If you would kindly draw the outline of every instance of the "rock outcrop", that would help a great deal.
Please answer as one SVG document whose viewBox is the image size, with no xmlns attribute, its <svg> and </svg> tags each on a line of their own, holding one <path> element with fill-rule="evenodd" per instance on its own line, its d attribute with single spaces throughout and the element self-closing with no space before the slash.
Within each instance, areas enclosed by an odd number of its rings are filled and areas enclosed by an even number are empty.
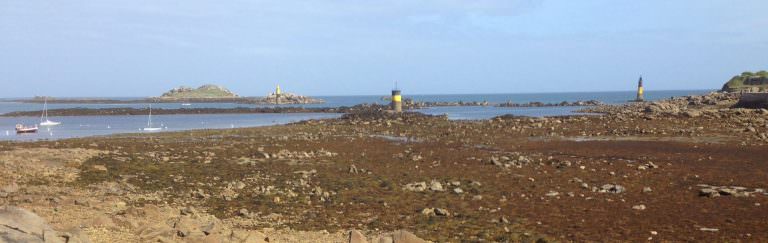
<svg viewBox="0 0 768 243">
<path fill-rule="evenodd" d="M 0 242 L 60 242 L 65 243 L 88 242 L 90 241 L 76 232 L 62 232 L 54 230 L 46 221 L 37 215 L 31 212 L 21 208 L 10 206 L 0 207 Z"/>
<path fill-rule="evenodd" d="M 267 95 L 267 96 L 250 100 L 246 103 L 259 104 L 315 104 L 324 103 L 325 101 L 321 99 L 289 93 L 283 93 L 279 94 L 271 93 Z"/>
<path fill-rule="evenodd" d="M 518 103 L 508 102 L 497 105 L 499 107 L 553 107 L 576 106 L 594 106 L 603 105 L 602 101 L 594 100 L 589 100 L 587 101 L 577 101 L 571 102 L 565 101 L 558 103 L 546 103 L 540 102 Z"/>
<path fill-rule="evenodd" d="M 372 238 L 372 243 L 386 242 L 393 243 L 425 243 L 429 242 L 422 239 L 410 232 L 403 230 L 398 230 L 393 232 L 380 235 Z M 365 236 L 360 232 L 356 230 L 349 231 L 348 243 L 368 243 Z"/>
<path fill-rule="evenodd" d="M 195 89 L 188 87 L 182 86 L 178 88 L 173 89 L 163 94 L 160 98 L 163 99 L 212 99 L 231 98 L 235 98 L 239 97 L 238 95 L 221 86 L 206 84 Z"/>
<path fill-rule="evenodd" d="M 722 91 L 729 92 L 762 92 L 768 89 L 768 71 L 760 71 L 755 73 L 749 72 L 743 72 L 741 75 L 735 76 L 730 80 L 723 86 Z"/>
</svg>

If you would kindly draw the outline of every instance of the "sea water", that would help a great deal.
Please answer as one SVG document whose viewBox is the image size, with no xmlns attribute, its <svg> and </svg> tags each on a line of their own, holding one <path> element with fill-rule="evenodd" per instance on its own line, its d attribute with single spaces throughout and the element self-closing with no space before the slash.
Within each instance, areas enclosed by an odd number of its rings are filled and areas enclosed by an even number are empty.
<svg viewBox="0 0 768 243">
<path fill-rule="evenodd" d="M 51 117 L 51 120 L 61 122 L 61 125 L 48 128 L 42 126 L 37 134 L 15 134 L 14 128 L 17 123 L 31 125 L 39 123 L 39 117 L 0 117 L 0 140 L 23 140 L 56 139 L 138 132 L 142 128 L 147 126 L 147 116 L 73 116 L 71 117 Z M 338 118 L 341 114 L 300 113 L 280 113 L 276 114 L 212 114 L 190 115 L 153 115 L 154 126 L 163 126 L 165 131 L 174 131 L 196 129 L 217 129 L 260 126 L 282 124 L 310 119 Z M 635 93 L 630 91 L 600 92 L 501 94 L 422 95 L 409 95 L 404 92 L 404 97 L 419 101 L 445 102 L 472 101 L 496 103 L 512 102 L 517 103 L 539 102 L 550 103 L 596 100 L 610 104 L 619 104 L 635 98 Z M 585 107 L 518 107 L 464 106 L 462 107 L 432 107 L 415 110 L 426 114 L 447 115 L 449 119 L 465 119 L 470 120 L 485 119 L 508 114 L 533 117 L 572 115 L 576 111 Z M 226 103 L 194 103 L 190 106 L 183 106 L 179 103 L 153 103 L 153 108 L 173 109 L 188 108 L 282 107 L 289 106 L 296 106 L 309 108 L 351 106 L 364 103 L 373 104 L 387 104 L 386 95 L 369 95 L 367 96 L 318 96 L 327 102 L 320 104 L 290 105 L 261 105 Z M 142 109 L 147 108 L 149 104 L 136 103 L 134 104 L 48 104 L 49 109 L 84 108 L 121 108 L 125 107 Z M 712 90 L 683 90 L 679 91 L 647 91 L 645 95 L 647 101 L 679 96 L 705 94 Z M 0 101 L 0 113 L 19 111 L 36 111 L 42 109 L 42 104 L 7 102 Z M 139 99 L 137 98 L 120 98 L 124 99 Z"/>
<path fill-rule="evenodd" d="M 40 127 L 37 133 L 16 134 L 14 128 L 16 124 L 34 124 L 39 122 L 39 117 L 0 117 L 0 140 L 15 140 L 26 141 L 47 139 L 52 140 L 80 137 L 95 136 L 126 133 L 152 133 L 141 130 L 148 126 L 147 116 L 122 116 L 75 116 L 51 117 L 51 119 L 61 123 L 60 125 L 47 127 Z M 311 119 L 326 119 L 338 117 L 342 114 L 326 113 L 269 113 L 265 114 L 238 114 L 176 115 L 152 115 L 152 127 L 159 127 L 164 131 L 177 131 L 201 129 L 221 129 L 264 126 L 284 124 Z"/>
</svg>

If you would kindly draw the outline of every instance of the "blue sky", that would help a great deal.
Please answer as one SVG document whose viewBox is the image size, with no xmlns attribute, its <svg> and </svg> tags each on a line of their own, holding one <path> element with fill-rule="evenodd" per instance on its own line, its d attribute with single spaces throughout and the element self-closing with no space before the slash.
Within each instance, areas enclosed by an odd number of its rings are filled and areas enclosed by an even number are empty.
<svg viewBox="0 0 768 243">
<path fill-rule="evenodd" d="M 196 86 L 207 83 L 221 84 L 242 95 L 265 95 L 278 83 L 289 92 L 313 95 L 344 95 L 387 94 L 395 79 L 406 94 L 502 93 L 632 90 L 638 74 L 644 74 L 648 90 L 719 88 L 731 76 L 747 70 L 768 69 L 768 0 L 635 1 L 613 0 L 402 0 L 380 1 L 341 0 L 221 1 L 175 0 L 44 1 L 38 0 L 3 0 L 0 7 L 0 97 L 19 97 L 37 95 L 66 96 L 151 96 L 180 85 Z"/>
</svg>

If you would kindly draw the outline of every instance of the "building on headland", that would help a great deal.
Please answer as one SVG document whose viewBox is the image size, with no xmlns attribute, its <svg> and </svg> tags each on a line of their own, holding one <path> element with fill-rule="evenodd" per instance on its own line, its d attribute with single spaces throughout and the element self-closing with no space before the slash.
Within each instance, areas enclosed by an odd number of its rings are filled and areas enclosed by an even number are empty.
<svg viewBox="0 0 768 243">
<path fill-rule="evenodd" d="M 644 93 L 643 80 L 641 75 L 638 82 L 637 95 L 635 101 L 640 102 L 644 101 Z"/>
</svg>

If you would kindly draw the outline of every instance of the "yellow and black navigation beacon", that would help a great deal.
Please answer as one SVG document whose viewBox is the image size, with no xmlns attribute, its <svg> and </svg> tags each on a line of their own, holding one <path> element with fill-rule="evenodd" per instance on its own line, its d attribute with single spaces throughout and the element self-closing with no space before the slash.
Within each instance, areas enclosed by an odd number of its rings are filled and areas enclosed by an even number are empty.
<svg viewBox="0 0 768 243">
<path fill-rule="evenodd" d="M 397 84 L 395 81 L 395 89 L 392 90 L 391 104 L 392 108 L 395 112 L 402 112 L 402 100 L 401 91 L 397 88 Z"/>
<path fill-rule="evenodd" d="M 644 95 L 643 80 L 641 75 L 638 82 L 638 85 L 636 101 L 640 102 L 644 101 Z"/>
</svg>

